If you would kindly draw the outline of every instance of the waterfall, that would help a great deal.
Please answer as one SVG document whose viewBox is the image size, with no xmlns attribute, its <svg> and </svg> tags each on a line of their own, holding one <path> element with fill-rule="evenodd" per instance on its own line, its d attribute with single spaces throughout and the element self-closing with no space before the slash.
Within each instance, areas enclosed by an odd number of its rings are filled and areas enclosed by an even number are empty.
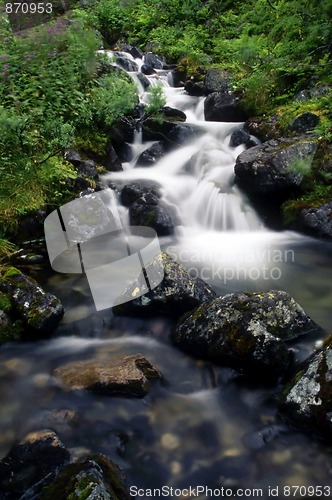
<svg viewBox="0 0 332 500">
<path fill-rule="evenodd" d="M 197 269 L 203 266 L 210 266 L 217 270 L 242 267 L 250 269 L 254 266 L 260 269 L 268 264 L 265 257 L 267 248 L 271 249 L 271 245 L 280 245 L 280 234 L 267 229 L 250 204 L 246 196 L 234 183 L 234 166 L 236 158 L 245 148 L 241 145 L 235 148 L 229 146 L 230 136 L 234 131 L 242 128 L 243 123 L 204 122 L 204 97 L 188 96 L 183 87 L 171 87 L 172 79 L 168 70 L 156 70 L 153 75 L 147 76 L 150 86 L 162 85 L 167 101 L 166 105 L 183 111 L 187 117 L 186 123 L 198 131 L 194 138 L 167 154 L 152 166 L 143 168 L 135 165 L 139 155 L 154 142 L 142 143 L 142 134 L 138 131 L 132 147 L 133 157 L 131 161 L 124 164 L 122 172 L 109 173 L 104 176 L 105 180 L 122 186 L 134 181 L 151 180 L 159 184 L 164 203 L 176 207 L 179 221 L 174 238 L 164 238 L 164 248 L 179 261 L 191 268 L 194 262 Z M 128 72 L 134 81 L 138 83 L 141 102 L 148 102 L 149 88 L 145 92 L 137 77 L 137 72 Z M 296 239 L 294 233 L 284 232 L 288 239 Z M 139 69 L 144 61 L 135 60 Z M 132 56 L 127 54 L 128 59 L 133 60 Z"/>
</svg>

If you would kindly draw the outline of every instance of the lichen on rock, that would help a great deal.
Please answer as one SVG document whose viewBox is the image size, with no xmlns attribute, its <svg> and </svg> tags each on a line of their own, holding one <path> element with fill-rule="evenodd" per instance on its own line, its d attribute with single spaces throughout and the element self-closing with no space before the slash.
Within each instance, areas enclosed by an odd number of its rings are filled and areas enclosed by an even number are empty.
<svg viewBox="0 0 332 500">
<path fill-rule="evenodd" d="M 64 313 L 63 307 L 59 299 L 52 294 L 44 291 L 34 280 L 15 268 L 12 267 L 7 269 L 3 276 L 0 279 L 0 289 L 10 300 L 14 314 L 20 319 L 24 321 L 26 325 L 34 330 L 44 333 L 52 332 L 62 318 Z"/>
<path fill-rule="evenodd" d="M 113 307 L 113 313 L 121 315 L 132 315 L 143 316 L 153 314 L 159 314 L 175 316 L 179 316 L 185 312 L 193 309 L 203 303 L 211 301 L 216 295 L 212 288 L 202 280 L 198 278 L 192 278 L 186 268 L 175 261 L 166 253 L 162 252 L 151 261 L 147 267 L 147 272 L 149 276 L 164 275 L 163 279 L 158 286 L 140 297 L 134 298 L 141 286 L 141 281 L 138 277 L 122 294 L 120 304 Z M 128 297 L 128 301 L 124 302 L 124 297 Z"/>
<path fill-rule="evenodd" d="M 290 295 L 283 291 L 272 290 L 268 292 L 256 293 L 236 293 L 216 298 L 211 302 L 201 306 L 186 317 L 181 319 L 172 332 L 172 337 L 175 344 L 185 351 L 196 356 L 208 359 L 217 363 L 228 365 L 254 375 L 265 373 L 272 376 L 278 376 L 285 372 L 291 359 L 291 353 L 285 342 L 297 336 L 319 328 L 306 314 Z"/>
<path fill-rule="evenodd" d="M 279 406 L 281 414 L 285 420 L 298 427 L 304 430 L 310 430 L 332 442 L 332 343 L 330 338 L 326 345 L 307 360 L 281 394 Z"/>
</svg>

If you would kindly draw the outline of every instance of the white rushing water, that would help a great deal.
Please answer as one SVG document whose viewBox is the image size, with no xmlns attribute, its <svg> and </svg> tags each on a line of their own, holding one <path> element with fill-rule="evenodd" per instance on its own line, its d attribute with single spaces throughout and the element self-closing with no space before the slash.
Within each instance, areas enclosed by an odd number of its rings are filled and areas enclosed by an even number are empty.
<svg viewBox="0 0 332 500">
<path fill-rule="evenodd" d="M 204 279 L 209 282 L 225 281 L 225 271 L 233 281 L 237 278 L 244 281 L 278 280 L 288 247 L 303 240 L 303 236 L 289 231 L 279 232 L 268 230 L 249 202 L 246 196 L 234 183 L 234 166 L 237 156 L 246 148 L 242 145 L 235 148 L 230 147 L 229 143 L 232 132 L 243 127 L 243 123 L 208 122 L 204 121 L 204 97 L 189 96 L 182 87 L 172 87 L 171 73 L 163 70 L 157 70 L 154 75 L 147 77 L 151 85 L 145 93 L 135 72 L 129 73 L 137 84 L 141 101 L 145 103 L 149 100 L 149 88 L 161 84 L 167 101 L 166 105 L 183 111 L 187 117 L 186 123 L 192 126 L 197 132 L 193 138 L 176 149 L 168 153 L 151 167 L 136 167 L 137 160 L 142 152 L 153 144 L 153 142 L 142 143 L 142 133 L 138 130 L 132 147 L 132 160 L 123 165 L 123 171 L 106 174 L 104 180 L 124 185 L 133 181 L 150 180 L 158 183 L 161 187 L 163 201 L 174 208 L 178 216 L 179 222 L 173 239 L 165 238 L 164 248 L 174 257 L 198 275 L 205 269 Z M 136 59 L 139 69 L 142 64 L 142 60 Z M 134 61 L 131 55 L 127 54 L 128 59 Z M 278 270 L 274 265 L 278 260 Z"/>
</svg>

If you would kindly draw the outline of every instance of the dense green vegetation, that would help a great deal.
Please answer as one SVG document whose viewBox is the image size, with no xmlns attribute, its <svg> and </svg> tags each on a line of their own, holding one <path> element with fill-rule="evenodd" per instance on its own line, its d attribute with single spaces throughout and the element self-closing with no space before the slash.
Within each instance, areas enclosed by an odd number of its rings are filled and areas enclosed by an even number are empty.
<svg viewBox="0 0 332 500">
<path fill-rule="evenodd" d="M 96 51 L 101 45 L 112 46 L 120 41 L 134 44 L 144 50 L 148 42 L 170 62 L 175 62 L 190 75 L 203 79 L 204 68 L 215 66 L 229 71 L 233 76 L 233 85 L 243 96 L 248 113 L 254 115 L 277 114 L 284 128 L 301 111 L 313 111 L 322 117 L 318 132 L 328 142 L 332 137 L 330 100 L 331 92 L 312 92 L 332 85 L 331 57 L 332 39 L 332 0 L 203 0 L 97 0 L 72 10 L 53 22 L 30 31 L 13 34 L 7 17 L 3 15 L 0 20 L 0 170 L 1 174 L 0 197 L 0 253 L 6 254 L 12 250 L 5 237 L 14 229 L 18 217 L 43 206 L 59 204 L 72 195 L 71 186 L 77 172 L 63 159 L 63 149 L 72 146 L 103 147 L 107 140 L 106 129 L 120 116 L 132 110 L 137 102 L 133 83 L 118 75 L 101 69 L 108 65 Z M 295 94 L 304 89 L 310 90 L 305 101 L 294 101 Z M 149 113 L 164 102 L 156 92 Z M 314 189 L 319 192 L 331 181 L 326 179 Z"/>
<path fill-rule="evenodd" d="M 135 87 L 131 81 L 111 72 L 100 75 L 102 66 L 107 68 L 107 63 L 96 52 L 101 43 L 100 36 L 77 21 L 70 23 L 63 19 L 51 25 L 41 26 L 31 32 L 15 35 L 11 32 L 9 23 L 2 19 L 0 56 L 1 60 L 0 81 L 0 169 L 2 181 L 0 187 L 0 226 L 4 234 L 14 230 L 18 217 L 46 205 L 56 206 L 72 196 L 71 190 L 72 180 L 78 176 L 72 166 L 63 159 L 64 149 L 82 142 L 87 137 L 95 135 L 98 128 L 100 133 L 121 115 L 132 110 L 137 100 Z M 0 240 L 0 248 L 4 254 L 11 248 Z"/>
</svg>

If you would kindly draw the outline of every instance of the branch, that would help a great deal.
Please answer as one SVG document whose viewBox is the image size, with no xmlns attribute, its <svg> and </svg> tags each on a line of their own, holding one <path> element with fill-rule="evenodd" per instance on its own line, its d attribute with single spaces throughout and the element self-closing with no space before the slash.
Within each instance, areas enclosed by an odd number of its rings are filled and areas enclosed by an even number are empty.
<svg viewBox="0 0 332 500">
<path fill-rule="evenodd" d="M 272 9 L 277 10 L 277 8 L 272 4 L 270 0 L 267 0 L 267 1 L 271 8 L 274 8 Z"/>
<path fill-rule="evenodd" d="M 42 160 L 36 163 L 39 165 L 43 164 L 44 163 L 49 159 L 54 156 L 55 156 L 61 152 L 62 150 L 62 148 L 60 148 L 55 151 L 51 153 L 45 158 Z"/>
</svg>

